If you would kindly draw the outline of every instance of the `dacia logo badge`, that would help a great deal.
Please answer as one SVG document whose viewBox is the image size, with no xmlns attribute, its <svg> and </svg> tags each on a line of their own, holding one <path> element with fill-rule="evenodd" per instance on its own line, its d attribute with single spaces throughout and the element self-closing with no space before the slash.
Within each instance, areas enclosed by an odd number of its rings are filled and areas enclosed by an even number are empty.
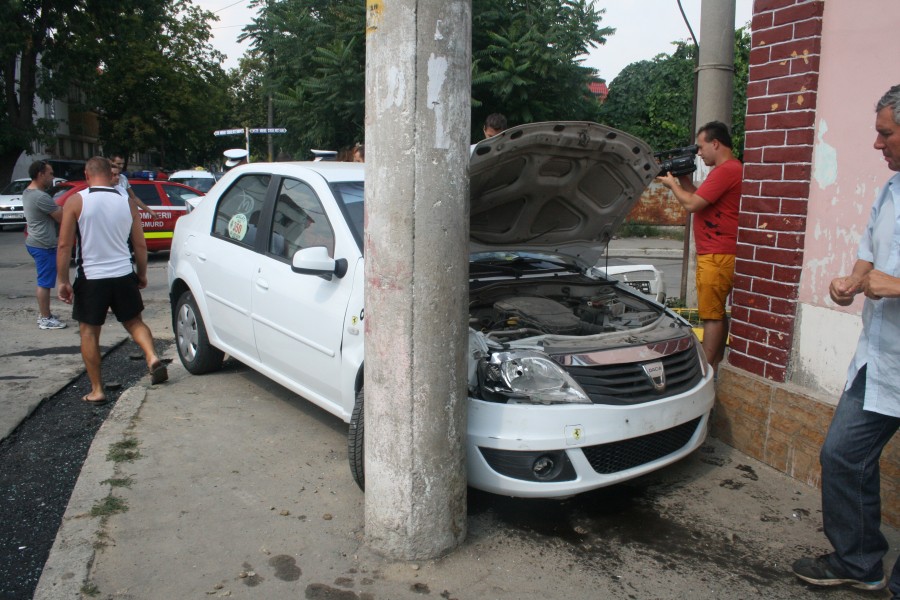
<svg viewBox="0 0 900 600">
<path fill-rule="evenodd" d="M 642 368 L 644 372 L 650 380 L 654 388 L 658 392 L 663 392 L 666 388 L 666 381 L 664 367 L 662 361 L 656 361 L 651 363 L 643 364 Z"/>
</svg>

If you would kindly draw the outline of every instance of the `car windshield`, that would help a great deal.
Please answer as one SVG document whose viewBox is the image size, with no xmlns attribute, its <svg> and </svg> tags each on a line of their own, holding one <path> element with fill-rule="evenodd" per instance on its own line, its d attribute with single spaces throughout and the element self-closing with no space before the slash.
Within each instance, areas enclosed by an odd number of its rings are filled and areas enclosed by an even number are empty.
<svg viewBox="0 0 900 600">
<path fill-rule="evenodd" d="M 17 180 L 9 183 L 0 193 L 0 195 L 12 195 L 21 194 L 29 184 L 31 180 Z"/>
<path fill-rule="evenodd" d="M 170 178 L 170 181 L 183 184 L 205 193 L 210 190 L 215 182 L 215 178 L 205 177 L 199 177 L 197 178 Z"/>
<path fill-rule="evenodd" d="M 346 219 L 361 250 L 363 249 L 364 203 L 364 183 L 361 181 L 352 181 L 348 182 L 336 182 L 331 184 L 331 188 Z"/>
</svg>

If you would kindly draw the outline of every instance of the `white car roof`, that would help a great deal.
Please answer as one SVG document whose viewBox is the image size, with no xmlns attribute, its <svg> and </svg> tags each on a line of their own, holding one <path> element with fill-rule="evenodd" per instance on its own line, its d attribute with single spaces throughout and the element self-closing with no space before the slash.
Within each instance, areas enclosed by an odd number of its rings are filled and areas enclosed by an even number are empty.
<svg viewBox="0 0 900 600">
<path fill-rule="evenodd" d="M 177 171 L 169 175 L 169 179 L 188 178 L 194 178 L 198 179 L 205 178 L 216 179 L 210 172 L 203 170 L 180 170 L 182 171 Z"/>
</svg>

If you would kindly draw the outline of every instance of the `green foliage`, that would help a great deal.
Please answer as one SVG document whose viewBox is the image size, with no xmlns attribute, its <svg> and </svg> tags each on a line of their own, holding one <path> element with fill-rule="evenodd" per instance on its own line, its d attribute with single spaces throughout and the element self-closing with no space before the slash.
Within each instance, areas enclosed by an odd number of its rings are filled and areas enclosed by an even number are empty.
<svg viewBox="0 0 900 600">
<path fill-rule="evenodd" d="M 364 126 L 365 88 L 365 4 L 356 0 L 255 0 L 253 6 L 261 9 L 258 17 L 245 30 L 244 37 L 250 40 L 258 65 L 264 66 L 264 75 L 257 91 L 263 96 L 273 94 L 277 126 L 286 127 L 289 133 L 276 139 L 283 149 L 298 159 L 310 159 L 309 148 L 338 149 L 361 141 Z"/>
<path fill-rule="evenodd" d="M 660 151 L 693 143 L 694 135 L 691 126 L 694 91 L 694 70 L 696 62 L 696 47 L 684 41 L 676 41 L 673 54 L 661 54 L 650 60 L 633 63 L 624 68 L 609 86 L 609 96 L 600 109 L 599 119 L 603 122 L 638 136 Z M 749 32 L 741 27 L 735 34 L 735 62 L 732 131 L 736 154 L 742 154 L 750 40 Z"/>
<path fill-rule="evenodd" d="M 552 119 L 595 120 L 598 105 L 586 88 L 595 72 L 578 62 L 590 48 L 602 43 L 615 30 L 599 26 L 603 11 L 595 9 L 591 0 L 481 0 L 473 3 L 472 60 L 473 140 L 479 139 L 484 117 L 493 112 L 503 112 L 511 124 Z M 253 6 L 261 9 L 259 16 L 245 31 L 245 37 L 252 41 L 254 56 L 261 57 L 265 70 L 263 89 L 274 92 L 277 124 L 287 127 L 289 133 L 283 143 L 297 158 L 309 158 L 309 148 L 339 149 L 362 140 L 364 129 L 365 89 L 365 4 L 357 0 L 255 0 Z"/>
<path fill-rule="evenodd" d="M 604 11 L 595 9 L 592 2 L 585 0 L 482 0 L 473 4 L 472 52 L 473 56 L 472 83 L 473 108 L 472 125 L 473 142 L 480 139 L 484 118 L 494 112 L 501 112 L 506 116 L 510 125 L 547 120 L 596 120 L 598 104 L 586 87 L 594 75 L 594 70 L 580 65 L 580 59 L 593 47 L 603 44 L 615 29 L 599 27 Z"/>
<path fill-rule="evenodd" d="M 211 131 L 221 127 L 227 105 L 225 74 L 219 65 L 222 55 L 211 48 L 208 22 L 218 20 L 213 14 L 191 5 L 189 0 L 166 0 L 163 13 L 153 20 L 141 11 L 120 15 L 117 34 L 106 39 L 106 54 L 97 83 L 88 96 L 90 103 L 100 110 L 101 140 L 109 151 L 159 151 L 163 166 L 184 166 L 201 164 L 220 152 Z"/>
</svg>

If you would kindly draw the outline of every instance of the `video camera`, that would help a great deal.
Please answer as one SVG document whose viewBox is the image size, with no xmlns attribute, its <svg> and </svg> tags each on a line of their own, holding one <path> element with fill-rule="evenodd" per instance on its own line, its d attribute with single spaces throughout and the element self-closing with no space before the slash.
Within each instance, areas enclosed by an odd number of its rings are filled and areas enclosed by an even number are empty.
<svg viewBox="0 0 900 600">
<path fill-rule="evenodd" d="M 663 175 L 668 172 L 677 177 L 682 175 L 686 175 L 692 173 L 696 170 L 695 157 L 698 151 L 698 145 L 691 145 L 655 153 L 654 156 L 659 164 L 660 170 L 658 175 Z"/>
</svg>

